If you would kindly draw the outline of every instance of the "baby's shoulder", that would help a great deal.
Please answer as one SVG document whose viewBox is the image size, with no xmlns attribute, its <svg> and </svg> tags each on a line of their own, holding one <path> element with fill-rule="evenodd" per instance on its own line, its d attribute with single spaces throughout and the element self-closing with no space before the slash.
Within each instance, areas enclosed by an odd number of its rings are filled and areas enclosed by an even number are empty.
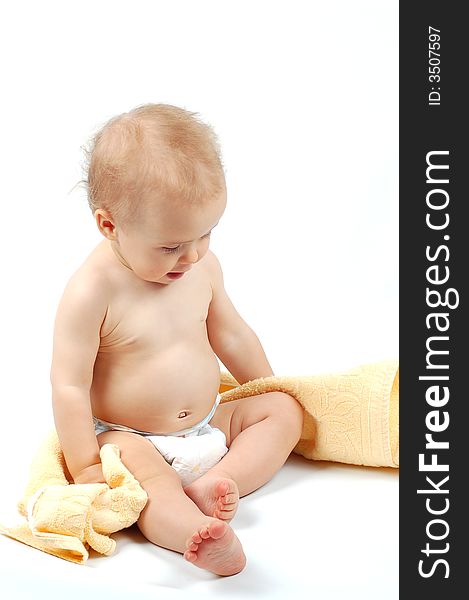
<svg viewBox="0 0 469 600">
<path fill-rule="evenodd" d="M 206 254 L 201 262 L 210 280 L 212 287 L 216 286 L 220 283 L 223 284 L 223 274 L 220 262 L 218 258 L 212 250 L 208 250 Z"/>
<path fill-rule="evenodd" d="M 200 261 L 203 266 L 205 270 L 209 275 L 211 280 L 218 279 L 223 276 L 223 274 L 220 262 L 215 254 L 212 250 L 208 250 L 202 261 Z"/>
<path fill-rule="evenodd" d="M 112 279 L 101 257 L 94 250 L 72 274 L 66 283 L 63 295 L 63 301 L 82 302 L 86 304 L 91 303 L 107 303 L 112 293 Z"/>
</svg>

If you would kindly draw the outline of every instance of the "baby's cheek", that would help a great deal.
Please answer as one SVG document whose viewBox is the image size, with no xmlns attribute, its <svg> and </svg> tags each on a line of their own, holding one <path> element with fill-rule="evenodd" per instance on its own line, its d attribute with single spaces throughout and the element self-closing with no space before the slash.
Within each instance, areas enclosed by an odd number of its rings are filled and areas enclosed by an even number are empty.
<svg viewBox="0 0 469 600">
<path fill-rule="evenodd" d="M 199 250 L 199 260 L 206 254 L 209 248 L 210 242 L 210 238 L 209 238 L 205 240 L 204 241 L 201 248 Z"/>
</svg>

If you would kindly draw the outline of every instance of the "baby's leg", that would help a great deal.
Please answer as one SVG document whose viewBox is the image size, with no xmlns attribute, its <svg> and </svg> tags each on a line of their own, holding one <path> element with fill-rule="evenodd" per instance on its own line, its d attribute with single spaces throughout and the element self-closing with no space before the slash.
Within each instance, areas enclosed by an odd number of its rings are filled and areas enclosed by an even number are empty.
<svg viewBox="0 0 469 600">
<path fill-rule="evenodd" d="M 109 431 L 98 435 L 99 446 L 111 442 L 119 447 L 122 461 L 148 494 L 148 501 L 137 522 L 138 527 L 146 538 L 155 544 L 184 554 L 184 558 L 198 566 L 220 575 L 232 575 L 239 572 L 244 568 L 246 561 L 240 542 L 229 525 L 218 519 L 206 516 L 184 492 L 179 476 L 150 442 L 143 437 L 132 433 L 113 431 Z"/>
<path fill-rule="evenodd" d="M 303 410 L 299 403 L 286 393 L 280 392 L 268 392 L 263 394 L 223 403 L 218 408 L 209 425 L 221 429 L 225 434 L 229 451 L 219 462 L 206 473 L 185 488 L 186 494 L 207 514 L 227 521 L 233 518 L 239 499 L 264 485 L 283 465 L 300 438 L 303 425 Z"/>
</svg>

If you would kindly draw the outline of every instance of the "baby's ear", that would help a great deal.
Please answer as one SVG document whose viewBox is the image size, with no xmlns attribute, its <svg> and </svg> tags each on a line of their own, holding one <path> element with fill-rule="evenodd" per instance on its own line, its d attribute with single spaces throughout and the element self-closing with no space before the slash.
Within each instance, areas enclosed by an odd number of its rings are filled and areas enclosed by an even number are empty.
<svg viewBox="0 0 469 600">
<path fill-rule="evenodd" d="M 117 238 L 115 229 L 115 225 L 112 216 L 108 212 L 100 208 L 95 210 L 94 216 L 99 230 L 103 236 L 110 240 L 116 240 Z"/>
</svg>

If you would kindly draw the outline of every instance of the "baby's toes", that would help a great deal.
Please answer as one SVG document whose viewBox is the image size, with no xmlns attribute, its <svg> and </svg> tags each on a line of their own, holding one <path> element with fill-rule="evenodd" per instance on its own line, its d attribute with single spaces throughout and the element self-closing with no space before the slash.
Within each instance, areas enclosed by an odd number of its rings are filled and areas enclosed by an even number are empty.
<svg viewBox="0 0 469 600">
<path fill-rule="evenodd" d="M 215 491 L 217 494 L 221 496 L 227 493 L 230 487 L 229 481 L 225 479 L 222 480 L 217 482 L 216 486 L 215 487 Z"/>
<path fill-rule="evenodd" d="M 225 508 L 221 509 L 217 509 L 215 512 L 214 516 L 219 519 L 223 521 L 228 521 L 232 519 L 235 513 L 235 508 L 231 509 L 228 509 Z"/>
<path fill-rule="evenodd" d="M 229 493 L 224 496 L 221 497 L 221 501 L 225 504 L 229 504 L 234 503 L 238 501 L 238 495 L 235 493 Z"/>
<path fill-rule="evenodd" d="M 199 544 L 202 542 L 202 538 L 198 531 L 196 531 L 192 536 L 190 540 L 188 540 L 197 543 L 195 544 Z"/>
<path fill-rule="evenodd" d="M 186 546 L 187 550 L 193 551 L 196 552 L 199 546 L 198 544 L 190 540 L 187 543 L 186 541 Z"/>
<path fill-rule="evenodd" d="M 232 503 L 230 504 L 219 501 L 217 504 L 217 510 L 219 511 L 234 510 L 236 507 L 236 503 Z"/>
<path fill-rule="evenodd" d="M 186 551 L 183 556 L 184 556 L 184 558 L 190 562 L 195 562 L 197 558 L 197 554 L 194 552 L 190 551 Z"/>
</svg>

